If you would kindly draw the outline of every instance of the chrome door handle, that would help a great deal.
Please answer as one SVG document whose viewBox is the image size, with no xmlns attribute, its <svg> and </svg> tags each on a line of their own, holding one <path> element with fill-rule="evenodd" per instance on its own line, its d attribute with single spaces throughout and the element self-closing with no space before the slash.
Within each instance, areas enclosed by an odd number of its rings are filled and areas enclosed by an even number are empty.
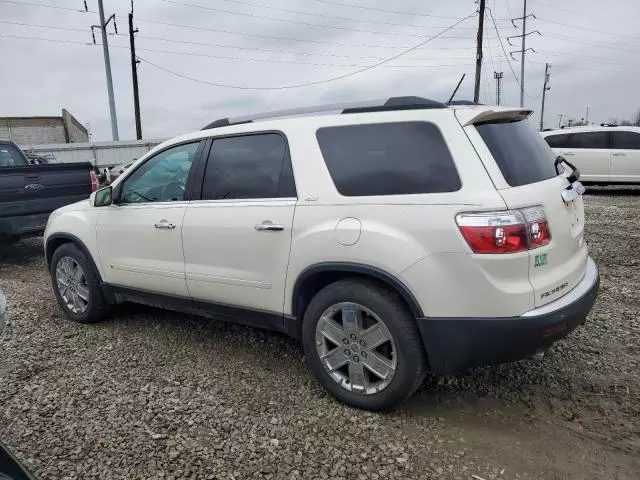
<svg viewBox="0 0 640 480">
<path fill-rule="evenodd" d="M 255 229 L 258 231 L 280 231 L 284 230 L 284 226 L 279 224 L 275 224 L 269 220 L 265 220 L 260 224 L 255 225 Z"/>
<path fill-rule="evenodd" d="M 573 156 L 576 154 L 573 152 L 564 152 L 560 155 L 565 156 Z"/>
<path fill-rule="evenodd" d="M 168 223 L 167 221 L 160 221 L 162 222 L 155 223 L 154 226 L 157 229 L 162 229 L 171 230 L 176 228 L 176 225 L 172 223 Z"/>
<path fill-rule="evenodd" d="M 626 153 L 613 153 L 612 156 L 626 156 Z"/>
</svg>

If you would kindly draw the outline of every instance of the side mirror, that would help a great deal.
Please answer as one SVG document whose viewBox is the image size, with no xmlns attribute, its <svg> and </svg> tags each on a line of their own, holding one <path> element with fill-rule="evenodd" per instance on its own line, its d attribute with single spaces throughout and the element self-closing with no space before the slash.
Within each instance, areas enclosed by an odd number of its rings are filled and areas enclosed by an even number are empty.
<svg viewBox="0 0 640 480">
<path fill-rule="evenodd" d="M 113 202 L 113 189 L 110 185 L 97 191 L 95 194 L 94 207 L 103 207 L 111 205 Z"/>
</svg>

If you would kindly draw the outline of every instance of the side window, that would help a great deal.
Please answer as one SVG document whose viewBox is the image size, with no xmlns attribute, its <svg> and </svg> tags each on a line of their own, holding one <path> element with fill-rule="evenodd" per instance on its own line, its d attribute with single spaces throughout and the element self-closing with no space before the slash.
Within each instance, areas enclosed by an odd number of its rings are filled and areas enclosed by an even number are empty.
<svg viewBox="0 0 640 480">
<path fill-rule="evenodd" d="M 567 134 L 563 134 L 559 135 L 550 135 L 545 137 L 545 139 L 549 146 L 553 148 L 562 148 L 564 147 L 569 135 Z"/>
<path fill-rule="evenodd" d="M 316 134 L 323 157 L 333 181 L 340 194 L 346 196 L 367 196 L 451 192 L 460 189 L 461 183 L 451 155 L 440 131 L 434 124 L 425 122 L 405 122 L 401 123 L 369 124 L 320 128 Z"/>
<path fill-rule="evenodd" d="M 202 200 L 237 199 L 268 198 L 282 198 L 295 197 L 296 193 L 287 145 L 283 136 L 276 133 L 267 133 L 214 139 L 208 159 L 203 181 Z"/>
<path fill-rule="evenodd" d="M 183 201 L 185 193 L 187 181 L 200 141 L 176 146 L 160 152 L 140 166 L 124 181 L 118 203 L 139 203 Z"/>
<path fill-rule="evenodd" d="M 566 144 L 565 143 L 564 148 L 589 149 L 606 149 L 607 137 L 608 132 L 602 131 L 598 131 L 596 132 L 592 132 L 574 133 L 570 134 Z"/>
<path fill-rule="evenodd" d="M 633 132 L 627 131 L 613 131 L 613 149 L 629 149 L 640 150 L 640 133 Z"/>
<path fill-rule="evenodd" d="M 23 155 L 11 144 L 0 144 L 0 167 L 22 166 L 27 165 L 27 163 Z"/>
</svg>

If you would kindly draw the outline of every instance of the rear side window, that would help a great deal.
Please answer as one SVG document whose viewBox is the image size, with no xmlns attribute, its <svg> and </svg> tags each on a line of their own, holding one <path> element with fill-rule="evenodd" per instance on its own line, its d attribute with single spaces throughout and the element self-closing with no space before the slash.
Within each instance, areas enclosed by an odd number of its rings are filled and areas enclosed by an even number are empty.
<svg viewBox="0 0 640 480">
<path fill-rule="evenodd" d="M 521 186 L 549 179 L 557 175 L 554 167 L 555 155 L 549 146 L 538 132 L 533 128 L 528 120 L 520 120 L 518 121 L 491 122 L 476 124 L 476 128 L 491 153 L 502 173 L 507 183 L 512 186 Z"/>
<path fill-rule="evenodd" d="M 11 144 L 0 144 L 0 167 L 4 167 L 19 166 L 27 165 L 27 162 L 22 154 L 18 150 L 18 149 Z"/>
<path fill-rule="evenodd" d="M 202 200 L 237 199 L 296 197 L 296 193 L 286 141 L 282 135 L 275 133 L 267 133 L 214 139 L 209 155 L 203 182 Z"/>
<path fill-rule="evenodd" d="M 567 134 L 562 134 L 560 135 L 550 135 L 545 137 L 545 140 L 551 148 L 563 148 L 565 145 L 569 135 Z"/>
<path fill-rule="evenodd" d="M 564 148 L 591 149 L 603 149 L 607 148 L 607 136 L 608 132 L 602 132 L 599 131 L 595 132 L 571 133 Z"/>
<path fill-rule="evenodd" d="M 452 157 L 441 133 L 435 125 L 427 122 L 405 122 L 401 123 L 368 124 L 320 128 L 317 132 L 317 137 L 321 151 L 332 179 L 339 193 L 344 196 L 370 196 L 452 192 L 460 189 L 461 183 Z"/>
<path fill-rule="evenodd" d="M 625 131 L 612 131 L 613 137 L 613 149 L 631 149 L 640 150 L 640 133 Z"/>
</svg>

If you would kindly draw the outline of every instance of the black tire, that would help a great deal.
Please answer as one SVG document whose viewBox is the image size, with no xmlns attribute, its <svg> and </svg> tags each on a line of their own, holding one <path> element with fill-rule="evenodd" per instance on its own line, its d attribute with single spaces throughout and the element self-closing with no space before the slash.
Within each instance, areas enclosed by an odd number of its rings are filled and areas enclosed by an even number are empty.
<svg viewBox="0 0 640 480">
<path fill-rule="evenodd" d="M 110 306 L 105 299 L 101 289 L 98 274 L 95 270 L 91 261 L 83 251 L 73 243 L 65 243 L 55 250 L 52 256 L 50 272 L 53 290 L 59 304 L 67 317 L 74 321 L 81 323 L 95 323 L 105 318 L 108 314 L 110 310 Z M 56 273 L 56 267 L 62 257 L 70 257 L 81 267 L 84 272 L 89 292 L 89 299 L 87 307 L 85 311 L 81 313 L 76 313 L 69 309 L 62 297 L 57 286 Z"/>
<path fill-rule="evenodd" d="M 329 285 L 315 295 L 305 311 L 302 328 L 302 341 L 308 367 L 323 387 L 339 400 L 349 405 L 362 409 L 378 411 L 391 409 L 409 398 L 422 383 L 427 373 L 428 363 L 415 320 L 402 300 L 395 292 L 367 279 L 344 279 Z M 380 392 L 366 395 L 353 392 L 344 388 L 325 370 L 316 347 L 316 329 L 321 316 L 328 308 L 342 302 L 353 302 L 361 305 L 373 312 L 380 318 L 391 334 L 396 348 L 396 370 L 391 382 Z"/>
</svg>

